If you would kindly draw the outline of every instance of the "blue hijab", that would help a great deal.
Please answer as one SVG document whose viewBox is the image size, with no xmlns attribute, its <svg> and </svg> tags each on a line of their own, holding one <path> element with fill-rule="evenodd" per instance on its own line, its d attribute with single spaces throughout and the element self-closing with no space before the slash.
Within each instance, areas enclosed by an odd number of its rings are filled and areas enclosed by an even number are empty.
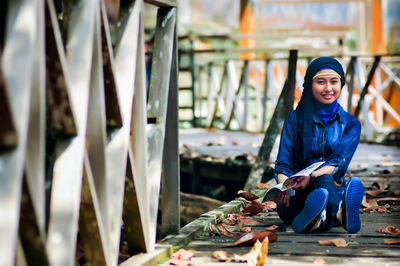
<svg viewBox="0 0 400 266">
<path fill-rule="evenodd" d="M 340 63 L 336 59 L 329 57 L 321 57 L 312 61 L 308 67 L 305 76 L 303 86 L 303 92 L 299 103 L 296 109 L 298 127 L 299 131 L 297 135 L 297 139 L 296 143 L 298 148 L 296 153 L 297 161 L 303 165 L 309 165 L 312 138 L 313 134 L 313 118 L 314 112 L 325 123 L 334 116 L 340 105 L 336 101 L 331 104 L 323 104 L 316 100 L 312 92 L 312 80 L 316 73 L 323 69 L 332 69 L 340 75 L 341 79 L 341 87 L 343 87 L 345 83 L 345 78 L 343 69 Z"/>
</svg>

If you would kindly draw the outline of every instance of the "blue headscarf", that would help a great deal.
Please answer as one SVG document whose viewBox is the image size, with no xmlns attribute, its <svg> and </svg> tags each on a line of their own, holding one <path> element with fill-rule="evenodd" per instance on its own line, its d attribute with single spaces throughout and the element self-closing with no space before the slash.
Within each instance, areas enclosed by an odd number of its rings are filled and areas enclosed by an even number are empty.
<svg viewBox="0 0 400 266">
<path fill-rule="evenodd" d="M 323 104 L 316 100 L 312 92 L 312 80 L 316 73 L 323 69 L 332 69 L 341 76 L 341 87 L 343 87 L 345 83 L 345 78 L 343 69 L 340 63 L 336 59 L 329 57 L 321 57 L 312 61 L 308 67 L 305 76 L 303 86 L 303 92 L 299 103 L 296 110 L 298 125 L 297 144 L 298 149 L 296 155 L 298 162 L 306 166 L 310 163 L 309 160 L 313 130 L 313 116 L 315 112 L 319 118 L 326 123 L 329 119 L 333 117 L 339 107 L 337 101 L 331 104 Z"/>
</svg>

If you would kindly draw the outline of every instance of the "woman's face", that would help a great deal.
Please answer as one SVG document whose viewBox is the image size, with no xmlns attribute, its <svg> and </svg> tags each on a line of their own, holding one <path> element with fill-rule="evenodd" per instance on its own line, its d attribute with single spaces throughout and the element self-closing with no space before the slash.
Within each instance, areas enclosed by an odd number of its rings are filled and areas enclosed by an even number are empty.
<svg viewBox="0 0 400 266">
<path fill-rule="evenodd" d="M 312 86 L 312 92 L 315 99 L 324 104 L 330 104 L 334 102 L 340 95 L 341 89 L 341 84 L 340 79 L 337 75 L 333 74 L 328 74 L 334 71 L 330 69 L 323 69 L 316 74 L 322 74 L 326 73 L 326 75 L 317 76 L 317 77 L 313 79 Z"/>
</svg>

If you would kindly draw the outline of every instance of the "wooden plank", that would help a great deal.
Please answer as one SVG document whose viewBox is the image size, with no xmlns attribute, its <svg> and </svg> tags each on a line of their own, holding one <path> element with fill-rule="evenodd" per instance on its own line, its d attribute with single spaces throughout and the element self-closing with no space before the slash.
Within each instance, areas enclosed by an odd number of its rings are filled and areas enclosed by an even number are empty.
<svg viewBox="0 0 400 266">
<path fill-rule="evenodd" d="M 281 93 L 274 113 L 267 130 L 262 144 L 259 150 L 255 164 L 254 164 L 245 184 L 244 190 L 249 191 L 257 187 L 257 185 L 260 181 L 267 166 L 268 166 L 270 154 L 275 142 L 275 139 L 282 129 L 284 120 L 288 113 L 293 109 L 295 78 L 297 59 L 297 50 L 291 50 L 290 52 L 288 68 L 288 76 Z"/>
</svg>

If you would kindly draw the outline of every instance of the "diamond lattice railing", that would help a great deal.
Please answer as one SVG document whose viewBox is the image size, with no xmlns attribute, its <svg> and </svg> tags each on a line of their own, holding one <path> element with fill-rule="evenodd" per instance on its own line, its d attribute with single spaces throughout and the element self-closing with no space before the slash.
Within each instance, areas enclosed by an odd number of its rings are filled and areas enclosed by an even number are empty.
<svg viewBox="0 0 400 266">
<path fill-rule="evenodd" d="M 83 252 L 86 260 L 94 265 L 115 265 L 119 261 L 121 230 L 123 226 L 131 254 L 155 250 L 157 217 L 161 178 L 166 186 L 175 185 L 172 191 L 162 190 L 166 194 L 162 206 L 167 209 L 162 216 L 165 233 L 179 230 L 179 184 L 177 138 L 176 5 L 174 1 L 144 1 L 158 7 L 151 77 L 148 92 L 146 84 L 144 34 L 142 16 L 144 3 L 138 0 L 119 6 L 119 1 L 105 1 L 120 12 L 113 42 L 105 2 L 99 0 L 79 1 L 20 0 L 7 2 L 7 20 L 4 26 L 7 33 L 1 53 L 0 84 L 1 103 L 0 116 L 0 183 L 0 265 L 39 263 L 43 265 L 75 265 L 76 251 Z M 168 156 L 170 164 L 163 166 L 163 153 Z"/>
</svg>

